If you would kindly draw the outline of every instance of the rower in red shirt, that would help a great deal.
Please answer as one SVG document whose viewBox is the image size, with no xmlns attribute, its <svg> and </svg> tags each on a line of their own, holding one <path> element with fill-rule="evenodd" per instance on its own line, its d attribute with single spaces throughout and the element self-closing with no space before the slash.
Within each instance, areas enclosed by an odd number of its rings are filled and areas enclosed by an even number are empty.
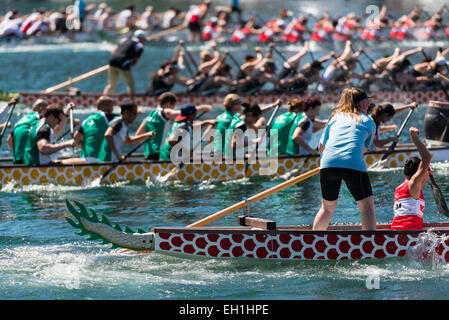
<svg viewBox="0 0 449 320">
<path fill-rule="evenodd" d="M 405 162 L 404 169 L 404 173 L 406 180 L 396 188 L 395 192 L 394 213 L 394 218 L 391 225 L 391 229 L 396 230 L 418 230 L 422 229 L 423 223 L 423 217 L 425 202 L 422 190 L 427 179 L 432 170 L 430 169 L 431 155 L 427 148 L 419 139 L 419 130 L 412 126 L 409 131 L 411 139 L 417 148 L 422 159 L 415 157 L 410 158 Z"/>
</svg>

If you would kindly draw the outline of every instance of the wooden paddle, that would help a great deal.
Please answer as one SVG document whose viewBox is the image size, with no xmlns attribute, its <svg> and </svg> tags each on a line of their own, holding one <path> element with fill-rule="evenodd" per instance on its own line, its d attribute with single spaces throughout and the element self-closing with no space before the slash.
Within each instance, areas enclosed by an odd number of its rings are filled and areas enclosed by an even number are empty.
<svg viewBox="0 0 449 320">
<path fill-rule="evenodd" d="M 267 197 L 273 194 L 283 190 L 299 182 L 303 181 L 312 176 L 316 175 L 320 171 L 319 167 L 314 169 L 294 178 L 291 179 L 271 188 L 233 205 L 216 213 L 211 215 L 196 222 L 187 226 L 188 228 L 199 227 L 203 226 L 218 219 L 247 206 L 249 204 L 254 203 Z"/>
<path fill-rule="evenodd" d="M 8 101 L 8 105 L 12 105 L 10 112 L 9 112 L 7 120 L 4 126 L 3 127 L 2 131 L 0 135 L 0 147 L 2 143 L 2 139 L 4 135 L 9 122 L 15 107 L 19 100 L 19 97 L 15 97 L 11 99 L 9 103 Z"/>
<path fill-rule="evenodd" d="M 388 157 L 393 153 L 397 144 L 396 140 L 395 142 L 392 142 L 392 143 L 387 151 L 382 157 L 381 159 L 369 167 L 368 169 L 373 169 L 381 167 L 386 162 Z M 397 134 L 396 137 L 399 138 L 407 123 L 416 108 L 412 108 L 408 113 Z"/>
<path fill-rule="evenodd" d="M 449 210 L 448 208 L 444 197 L 439 186 L 437 184 L 432 174 L 429 174 L 429 176 L 431 184 L 432 191 L 438 210 L 441 214 L 443 214 L 448 217 L 449 217 Z"/>
<path fill-rule="evenodd" d="M 66 81 L 54 86 L 48 88 L 40 92 L 46 94 L 54 92 L 58 90 L 69 86 L 73 84 L 89 78 L 93 76 L 97 75 L 106 71 L 109 69 L 109 65 L 105 65 L 101 67 L 90 71 L 74 78 L 72 78 Z"/>
</svg>

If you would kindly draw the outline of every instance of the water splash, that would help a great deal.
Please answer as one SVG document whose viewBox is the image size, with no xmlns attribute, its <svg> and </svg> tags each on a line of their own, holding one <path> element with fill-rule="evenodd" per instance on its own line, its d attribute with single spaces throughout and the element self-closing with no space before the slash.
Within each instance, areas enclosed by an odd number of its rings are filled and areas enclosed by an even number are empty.
<svg viewBox="0 0 449 320">
<path fill-rule="evenodd" d="M 417 238 L 417 242 L 407 253 L 415 260 L 419 262 L 430 263 L 433 269 L 444 263 L 443 257 L 440 251 L 440 247 L 449 237 L 449 236 L 436 233 L 431 229 L 426 232 L 421 233 Z"/>
</svg>

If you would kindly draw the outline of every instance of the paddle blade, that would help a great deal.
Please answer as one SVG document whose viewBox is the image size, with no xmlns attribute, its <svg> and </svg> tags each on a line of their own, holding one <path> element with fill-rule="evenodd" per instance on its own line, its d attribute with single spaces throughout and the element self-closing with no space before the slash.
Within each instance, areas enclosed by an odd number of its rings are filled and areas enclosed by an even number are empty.
<svg viewBox="0 0 449 320">
<path fill-rule="evenodd" d="M 432 192 L 439 212 L 445 215 L 445 216 L 449 217 L 449 210 L 448 208 L 444 197 L 432 174 L 429 175 L 429 176 L 431 183 Z"/>
</svg>

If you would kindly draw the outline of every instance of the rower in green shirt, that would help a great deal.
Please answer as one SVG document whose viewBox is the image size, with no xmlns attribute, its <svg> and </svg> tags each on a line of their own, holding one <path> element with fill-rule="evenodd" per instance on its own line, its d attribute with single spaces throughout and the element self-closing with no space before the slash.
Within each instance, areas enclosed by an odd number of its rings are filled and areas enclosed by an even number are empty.
<svg viewBox="0 0 449 320">
<path fill-rule="evenodd" d="M 147 132 L 139 135 L 129 136 L 128 131 L 128 126 L 134 122 L 138 114 L 137 105 L 132 102 L 128 102 L 121 105 L 121 115 L 110 122 L 109 126 L 105 132 L 103 141 L 99 151 L 98 160 L 102 162 L 112 161 L 117 162 L 125 159 L 121 152 L 122 146 L 124 143 L 131 144 L 136 144 L 144 141 L 148 138 L 154 138 L 154 132 Z"/>
<path fill-rule="evenodd" d="M 303 111 L 303 102 L 300 98 L 295 98 L 288 103 L 289 107 L 288 111 L 283 114 L 276 117 L 273 122 L 270 132 L 270 137 L 277 133 L 277 147 L 269 146 L 268 151 L 270 156 L 283 155 L 287 155 L 287 147 L 291 136 L 290 132 L 292 127 L 294 123 L 302 118 L 301 112 Z"/>
<path fill-rule="evenodd" d="M 170 160 L 175 163 L 181 162 L 184 163 L 190 163 L 194 150 L 197 146 L 193 145 L 193 127 L 200 126 L 200 128 L 204 125 L 211 126 L 215 125 L 217 121 L 214 119 L 199 121 L 194 124 L 197 114 L 198 108 L 192 104 L 186 104 L 181 107 L 180 115 L 177 116 L 173 124 L 172 128 L 165 141 L 161 149 L 160 159 L 165 161 Z M 172 154 L 173 148 L 180 143 L 180 145 L 176 147 L 179 148 L 178 154 Z M 171 157 L 173 156 L 177 159 Z"/>
<path fill-rule="evenodd" d="M 168 135 L 168 134 L 172 127 L 173 121 L 181 112 L 178 110 L 174 110 L 178 98 L 173 92 L 165 92 L 159 96 L 159 105 L 149 113 L 147 117 L 143 120 L 136 133 L 136 136 L 146 132 L 154 132 L 156 136 L 152 139 L 148 139 L 145 145 L 144 157 L 148 160 L 159 160 L 161 148 Z"/>
<path fill-rule="evenodd" d="M 19 119 L 16 123 L 13 129 L 7 138 L 7 142 L 13 152 L 13 164 L 24 164 L 24 152 L 27 142 L 29 134 L 30 129 L 35 125 L 44 114 L 48 105 L 46 101 L 42 99 L 37 99 L 32 106 L 32 112 L 28 113 Z"/>
<path fill-rule="evenodd" d="M 299 155 L 305 153 L 300 151 L 300 143 L 304 143 L 299 141 L 303 140 L 298 137 L 299 131 L 296 130 L 299 128 L 306 132 L 306 128 L 310 125 L 302 120 L 310 120 L 308 122 L 312 123 L 311 132 L 315 132 L 325 127 L 327 120 L 320 120 L 316 118 L 311 116 L 313 114 L 313 110 L 319 111 L 318 106 L 321 106 L 321 102 L 317 97 L 309 96 L 304 100 L 303 105 L 303 110 L 312 113 L 307 116 L 306 112 L 298 113 L 298 115 L 295 119 L 289 130 L 287 146 L 286 150 L 286 154 L 293 156 Z M 318 152 L 313 152 L 318 155 Z"/>
<path fill-rule="evenodd" d="M 242 106 L 240 98 L 237 94 L 228 94 L 225 98 L 223 103 L 226 110 L 221 114 L 217 118 L 217 124 L 213 147 L 214 157 L 221 157 L 225 155 L 226 137 L 227 137 L 226 130 L 230 128 L 232 123 L 235 129 L 235 126 L 241 119 L 238 113 L 240 112 Z M 228 136 L 227 140 L 230 142 Z"/>
<path fill-rule="evenodd" d="M 55 156 L 57 152 L 67 147 L 72 147 L 76 144 L 73 139 L 60 143 L 55 143 L 54 140 L 55 132 L 58 127 L 65 125 L 66 118 L 62 109 L 57 105 L 49 105 L 46 109 L 43 118 L 36 122 L 30 131 L 24 153 L 24 165 L 44 165 L 58 162 Z"/>
<path fill-rule="evenodd" d="M 104 135 L 110 123 L 116 116 L 113 112 L 113 100 L 107 96 L 101 96 L 97 101 L 97 108 L 98 112 L 92 114 L 84 120 L 80 127 L 74 134 L 74 138 L 77 146 L 81 148 L 81 154 L 79 158 L 78 157 L 62 160 L 62 164 L 75 164 L 94 163 L 98 162 L 99 153 L 104 139 Z"/>
</svg>

